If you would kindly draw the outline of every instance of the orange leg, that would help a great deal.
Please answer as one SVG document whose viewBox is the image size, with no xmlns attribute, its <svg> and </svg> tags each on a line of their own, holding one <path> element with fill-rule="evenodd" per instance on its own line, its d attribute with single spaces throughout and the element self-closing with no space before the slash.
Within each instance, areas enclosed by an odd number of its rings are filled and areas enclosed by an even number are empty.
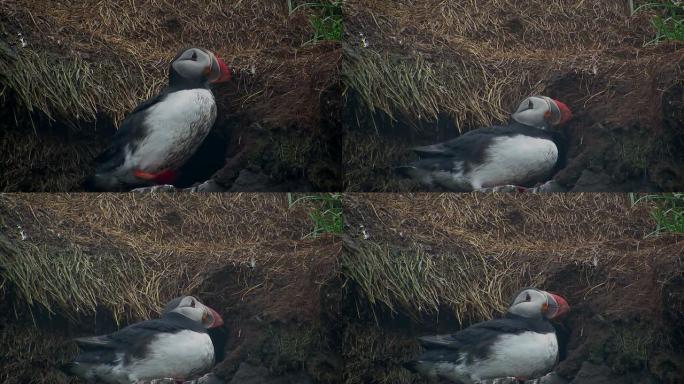
<svg viewBox="0 0 684 384">
<path fill-rule="evenodd" d="M 174 182 L 178 174 L 172 170 L 168 169 L 155 173 L 150 173 L 139 170 L 134 170 L 134 176 L 142 180 L 153 182 L 157 184 L 169 184 Z"/>
</svg>

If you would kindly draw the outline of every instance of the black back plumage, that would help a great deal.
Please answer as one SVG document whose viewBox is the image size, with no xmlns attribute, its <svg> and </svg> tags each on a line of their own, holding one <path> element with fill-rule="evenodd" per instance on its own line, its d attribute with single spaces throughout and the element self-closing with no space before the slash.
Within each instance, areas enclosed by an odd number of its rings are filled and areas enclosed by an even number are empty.
<svg viewBox="0 0 684 384">
<path fill-rule="evenodd" d="M 493 126 L 469 131 L 458 137 L 449 141 L 429 146 L 413 148 L 413 151 L 419 154 L 424 160 L 417 161 L 412 165 L 426 164 L 430 162 L 440 163 L 440 159 L 449 160 L 444 163 L 449 167 L 445 170 L 452 169 L 453 159 L 463 159 L 466 163 L 466 167 L 476 164 L 480 164 L 484 162 L 487 150 L 492 144 L 495 139 L 501 137 L 511 137 L 520 135 L 551 140 L 558 145 L 561 141 L 561 137 L 558 133 L 525 125 L 512 120 L 507 126 Z"/>
<path fill-rule="evenodd" d="M 141 358 L 147 354 L 150 342 L 162 333 L 172 334 L 187 330 L 202 333 L 207 333 L 203 326 L 177 313 L 168 313 L 159 319 L 149 320 L 133 324 L 118 331 L 107 335 L 81 338 L 75 340 L 82 351 L 74 361 L 78 363 L 99 364 L 113 364 L 116 358 L 116 354 L 123 352 L 126 359 Z"/>
<path fill-rule="evenodd" d="M 96 164 L 96 172 L 108 172 L 122 165 L 125 159 L 125 154 L 124 149 L 127 144 L 131 145 L 133 151 L 139 140 L 147 136 L 147 129 L 144 123 L 149 108 L 154 105 L 164 100 L 169 92 L 166 89 L 159 94 L 141 103 L 124 119 L 120 127 L 113 137 L 111 143 L 104 152 L 95 159 Z"/>
<path fill-rule="evenodd" d="M 147 136 L 148 132 L 148 128 L 144 123 L 148 112 L 151 107 L 165 100 L 170 93 L 182 90 L 204 88 L 209 88 L 206 79 L 189 79 L 182 76 L 177 72 L 172 65 L 169 65 L 168 84 L 160 93 L 149 99 L 144 101 L 134 108 L 128 116 L 122 121 L 121 125 L 112 138 L 112 142 L 95 160 L 96 165 L 95 170 L 95 174 L 106 173 L 112 171 L 124 163 L 126 154 L 125 149 L 128 144 L 132 153 L 135 150 L 140 140 Z M 88 190 L 99 190 L 98 186 L 93 175 L 85 179 L 83 183 L 83 187 Z M 187 49 L 182 49 L 173 59 L 171 63 L 175 62 L 182 54 Z"/>
<path fill-rule="evenodd" d="M 524 332 L 549 333 L 556 332 L 551 323 L 544 319 L 534 319 L 526 318 L 512 314 L 507 314 L 504 318 L 481 322 L 453 334 L 421 337 L 418 339 L 426 350 L 418 360 L 425 361 L 445 361 L 444 357 L 449 357 L 448 361 L 456 361 L 462 352 L 471 357 L 486 358 L 490 351 L 492 346 L 501 335 L 520 334 Z"/>
</svg>

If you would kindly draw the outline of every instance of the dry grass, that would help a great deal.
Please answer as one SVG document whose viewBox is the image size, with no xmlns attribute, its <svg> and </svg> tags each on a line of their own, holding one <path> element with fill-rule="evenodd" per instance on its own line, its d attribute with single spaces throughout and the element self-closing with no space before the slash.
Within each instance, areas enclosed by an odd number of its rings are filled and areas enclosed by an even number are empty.
<svg viewBox="0 0 684 384">
<path fill-rule="evenodd" d="M 673 292 L 665 286 L 681 280 L 681 261 L 684 256 L 684 236 L 671 235 L 655 238 L 649 235 L 657 225 L 650 216 L 653 202 L 632 206 L 628 195 L 616 194 L 419 194 L 346 194 L 344 203 L 348 237 L 345 241 L 341 265 L 351 309 L 346 313 L 342 352 L 345 357 L 344 382 L 350 384 L 369 382 L 390 383 L 424 383 L 422 379 L 409 373 L 401 364 L 414 358 L 420 349 L 416 340 L 417 335 L 453 332 L 470 324 L 497 316 L 504 312 L 513 294 L 522 287 L 533 286 L 557 292 L 566 297 L 573 310 L 562 328 L 571 331 L 564 374 L 571 378 L 587 358 L 605 359 L 607 365 L 623 369 L 633 362 L 649 360 L 652 374 L 662 378 L 671 373 L 656 367 L 656 354 L 669 364 L 675 361 L 676 329 L 661 323 L 663 311 L 681 311 L 677 296 L 659 299 L 663 292 Z M 633 335 L 631 327 L 653 329 L 647 336 Z M 631 336 L 639 336 L 638 344 L 626 344 Z"/>
<path fill-rule="evenodd" d="M 359 93 L 369 110 L 380 110 L 394 117 L 433 120 L 440 111 L 450 114 L 459 131 L 474 126 L 482 126 L 506 119 L 513 104 L 526 96 L 541 92 L 552 73 L 561 70 L 590 74 L 610 73 L 616 69 L 612 56 L 617 48 L 638 48 L 650 38 L 649 15 L 642 13 L 630 18 L 626 2 L 617 0 L 598 3 L 584 1 L 514 2 L 497 0 L 452 2 L 432 1 L 398 2 L 372 1 L 349 1 L 345 3 L 347 37 L 342 74 L 347 86 Z M 581 102 L 586 102 L 596 95 L 587 94 Z M 639 55 L 647 55 L 653 51 L 645 50 Z M 363 38 L 369 47 L 363 48 Z"/>
<path fill-rule="evenodd" d="M 409 120 L 435 120 L 441 111 L 457 117 L 454 121 L 460 132 L 470 125 L 489 124 L 495 120 L 503 120 L 509 107 L 502 105 L 502 100 L 510 99 L 510 84 L 521 80 L 515 78 L 513 73 L 496 75 L 501 77 L 492 79 L 481 64 L 466 61 L 429 63 L 421 56 L 405 58 L 394 57 L 390 54 L 379 54 L 371 50 L 358 52 L 345 50 L 342 72 L 346 85 L 359 93 L 370 112 L 382 111 L 394 119 L 405 118 Z"/>
<path fill-rule="evenodd" d="M 0 191 L 64 191 L 72 189 L 80 183 L 89 173 L 92 160 L 102 148 L 86 138 L 76 140 L 68 145 L 64 145 L 62 130 L 39 138 L 30 133 L 14 130 L 6 130 L 0 142 L 0 152 L 7 155 L 0 158 Z M 87 162 L 88 166 L 83 165 Z"/>
<path fill-rule="evenodd" d="M 308 22 L 309 16 L 321 11 L 304 7 L 290 15 L 286 2 L 256 1 L 240 1 L 234 2 L 185 0 L 105 1 L 63 2 L 11 0 L 2 2 L 0 27 L 10 48 L 0 50 L 0 77 L 5 88 L 4 97 L 10 91 L 15 93 L 22 107 L 29 111 L 40 111 L 55 119 L 68 120 L 94 120 L 96 112 L 104 112 L 118 122 L 140 101 L 155 94 L 165 84 L 168 62 L 181 47 L 200 46 L 212 50 L 237 70 L 236 86 L 228 94 L 221 92 L 220 104 L 232 110 L 247 109 L 255 113 L 265 113 L 264 119 L 286 125 L 293 122 L 309 125 L 316 121 L 318 93 L 334 82 L 338 55 L 336 45 L 327 43 L 302 46 L 314 34 Z M 289 97 L 294 98 L 288 109 L 269 107 L 282 102 Z M 17 33 L 21 33 L 28 45 L 22 48 Z"/>
<path fill-rule="evenodd" d="M 12 372 L 11 376 L 0 374 L 0 381 L 11 383 L 64 383 L 71 382 L 55 368 L 73 357 L 76 347 L 67 340 L 75 336 L 110 332 L 130 322 L 155 317 L 165 301 L 182 294 L 194 294 L 221 312 L 232 335 L 229 352 L 236 355 L 226 361 L 227 370 L 247 357 L 240 355 L 240 349 L 261 348 L 267 340 L 278 346 L 263 363 L 283 370 L 291 360 L 301 363 L 302 355 L 317 347 L 314 342 L 285 344 L 297 327 L 286 327 L 277 334 L 278 340 L 271 340 L 263 333 L 273 324 L 295 324 L 315 334 L 320 330 L 320 291 L 336 274 L 340 244 L 336 236 L 323 234 L 314 239 L 306 237 L 314 228 L 311 213 L 326 207 L 319 201 L 305 198 L 290 206 L 287 194 L 7 194 L 0 196 L 0 350 L 6 351 L 6 359 L 0 362 L 0 372 Z M 291 356 L 294 348 L 301 355 Z"/>
<path fill-rule="evenodd" d="M 345 198 L 345 218 L 352 226 L 353 245 L 348 247 L 344 272 L 358 284 L 366 300 L 374 304 L 381 303 L 392 311 L 413 314 L 435 312 L 441 303 L 449 306 L 458 320 L 468 322 L 484 319 L 505 308 L 512 295 L 519 287 L 553 285 L 550 273 L 566 266 L 575 266 L 588 272 L 586 281 L 576 283 L 574 295 L 599 295 L 616 289 L 614 276 L 647 274 L 652 266 L 652 257 L 663 244 L 671 244 L 673 239 L 644 239 L 656 227 L 649 215 L 652 203 L 632 207 L 628 196 L 619 194 L 559 195 L 493 195 L 415 194 L 409 195 L 353 194 Z M 599 271 L 610 278 L 592 285 L 594 273 Z M 362 242 L 361 224 L 371 238 Z"/>
<path fill-rule="evenodd" d="M 385 244 L 381 245 L 372 243 L 357 247 L 349 243 L 341 259 L 342 272 L 359 286 L 371 306 L 382 304 L 393 313 L 403 312 L 417 319 L 426 313 L 436 314 L 443 305 L 451 309 L 458 322 L 462 324 L 485 318 L 491 318 L 495 312 L 502 312 L 510 298 L 503 295 L 516 289 L 526 282 L 541 283 L 541 279 L 529 277 L 529 266 L 524 263 L 516 263 L 511 260 L 497 259 L 480 255 L 470 255 L 460 250 L 451 253 L 429 256 L 421 249 L 397 249 Z"/>
<path fill-rule="evenodd" d="M 308 201 L 288 209 L 287 196 L 273 194 L 229 195 L 135 195 L 42 194 L 38 195 L 5 195 L 0 198 L 0 208 L 3 212 L 6 237 L 3 241 L 4 252 L 0 253 L 3 295 L 10 286 L 16 294 L 15 307 L 23 310 L 35 304 L 63 316 L 93 315 L 96 305 L 103 305 L 119 321 L 125 318 L 143 318 L 159 309 L 165 301 L 181 292 L 189 292 L 201 284 L 207 273 L 227 264 L 257 265 L 274 265 L 273 273 L 278 274 L 279 261 L 286 255 L 293 257 L 292 266 L 307 262 L 306 255 L 317 250 L 302 239 L 313 228 L 307 213 L 317 203 Z"/>
<path fill-rule="evenodd" d="M 65 376 L 61 372 L 53 368 L 64 362 L 59 358 L 66 352 L 74 354 L 77 348 L 75 344 L 66 347 L 66 339 L 57 335 L 50 330 L 44 330 L 22 325 L 10 325 L 0 331 L 0 345 L 3 349 L 3 355 L 2 370 L 0 370 L 0 380 L 4 383 L 29 383 L 38 384 L 79 383 L 75 380 L 65 380 Z"/>
<path fill-rule="evenodd" d="M 351 131 L 345 137 L 343 152 L 345 156 L 345 164 L 344 181 L 345 191 L 352 192 L 369 190 L 367 180 L 378 180 L 374 188 L 381 191 L 414 190 L 419 190 L 420 186 L 417 182 L 407 179 L 398 179 L 392 176 L 395 172 L 396 164 L 403 164 L 414 158 L 408 150 L 409 143 L 399 138 L 384 137 Z"/>
<path fill-rule="evenodd" d="M 651 24 L 652 10 L 631 15 L 627 2 L 622 0 L 592 1 L 537 1 L 475 0 L 445 2 L 440 0 L 410 1 L 351 0 L 344 3 L 345 21 L 342 75 L 348 117 L 344 122 L 351 133 L 343 155 L 346 173 L 345 187 L 348 192 L 371 191 L 379 192 L 412 191 L 414 187 L 403 185 L 393 168 L 406 162 L 408 148 L 451 139 L 469 130 L 506 122 L 521 99 L 534 94 L 545 94 L 563 101 L 573 110 L 574 118 L 564 129 L 569 142 L 567 170 L 554 179 L 571 189 L 580 178 L 582 170 L 594 167 L 611 176 L 615 183 L 611 190 L 635 190 L 619 185 L 629 176 L 648 174 L 661 190 L 678 190 L 671 185 L 681 170 L 681 164 L 672 160 L 668 146 L 679 141 L 677 131 L 670 129 L 672 117 L 665 112 L 678 93 L 684 59 L 684 44 L 671 42 L 658 46 L 644 46 L 655 34 Z"/>
</svg>

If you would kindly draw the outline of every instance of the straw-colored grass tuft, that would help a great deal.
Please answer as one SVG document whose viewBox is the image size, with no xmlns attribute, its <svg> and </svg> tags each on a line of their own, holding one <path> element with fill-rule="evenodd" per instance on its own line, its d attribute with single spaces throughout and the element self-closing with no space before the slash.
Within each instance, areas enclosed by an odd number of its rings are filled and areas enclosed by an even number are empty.
<svg viewBox="0 0 684 384">
<path fill-rule="evenodd" d="M 564 127 L 569 144 L 567 167 L 572 171 L 555 179 L 570 189 L 576 186 L 582 169 L 599 167 L 616 182 L 605 190 L 636 190 L 619 185 L 628 178 L 639 180 L 638 174 L 649 174 L 661 190 L 674 190 L 672 182 L 682 171 L 681 164 L 672 160 L 668 148 L 653 137 L 678 137 L 662 140 L 666 143 L 679 142 L 679 132 L 653 136 L 648 133 L 671 130 L 662 111 L 678 97 L 667 94 L 670 88 L 677 94 L 684 56 L 681 43 L 671 42 L 657 46 L 644 46 L 655 34 L 650 21 L 657 11 L 651 9 L 631 14 L 628 3 L 622 0 L 592 1 L 571 0 L 537 1 L 474 0 L 445 2 L 439 0 L 411 1 L 350 0 L 343 5 L 346 18 L 342 72 L 348 117 L 344 122 L 352 134 L 361 132 L 344 150 L 345 171 L 355 176 L 345 179 L 347 191 L 411 191 L 394 181 L 401 176 L 385 170 L 404 164 L 395 154 L 399 150 L 409 154 L 409 148 L 455 138 L 466 131 L 506 122 L 520 101 L 531 95 L 544 94 L 562 101 L 573 110 L 574 119 Z M 398 144 L 387 148 L 388 156 L 379 159 L 380 148 L 374 148 L 367 143 L 388 141 Z M 670 178 L 658 170 L 663 167 L 673 170 Z M 607 150 L 596 149 L 605 143 Z M 439 122 L 449 122 L 435 129 Z"/>
<path fill-rule="evenodd" d="M 79 247 L 68 246 L 58 247 L 27 243 L 20 243 L 19 247 L 14 247 L 7 238 L 0 237 L 0 267 L 5 284 L 11 284 L 16 293 L 15 304 L 20 308 L 38 306 L 53 314 L 57 313 L 72 317 L 83 314 L 94 314 L 99 304 L 111 309 L 117 322 L 121 321 L 120 315 L 127 311 L 137 318 L 144 318 L 150 311 L 150 303 L 159 303 L 160 279 L 162 273 L 146 274 L 140 257 L 115 257 L 99 254 L 88 257 Z"/>
<path fill-rule="evenodd" d="M 668 239 L 651 239 L 649 235 L 656 225 L 649 215 L 655 204 L 646 201 L 633 206 L 627 195 L 494 195 L 413 194 L 409 195 L 353 194 L 345 197 L 345 219 L 353 229 L 342 262 L 346 276 L 357 284 L 362 295 L 371 305 L 379 305 L 391 311 L 412 314 L 437 312 L 440 305 L 447 305 L 459 321 L 470 322 L 487 318 L 504 309 L 513 293 L 521 287 L 552 284 L 550 272 L 566 266 L 573 266 L 585 272 L 588 283 L 599 275 L 610 276 L 625 273 L 646 273 L 651 267 L 649 255 Z M 615 289 L 615 281 L 610 280 L 599 285 L 582 287 L 583 294 L 609 292 Z"/>
<path fill-rule="evenodd" d="M 401 312 L 410 315 L 416 319 L 422 314 L 436 314 L 442 306 L 450 308 L 459 323 L 468 323 L 481 319 L 490 318 L 496 313 L 503 312 L 510 299 L 509 294 L 523 284 L 532 281 L 540 283 L 540 278 L 534 279 L 527 275 L 530 267 L 524 263 L 517 265 L 511 260 L 498 260 L 494 258 L 467 254 L 462 250 L 431 256 L 421 249 L 396 249 L 389 246 L 370 243 L 357 246 L 348 243 L 341 262 L 342 272 L 347 278 L 359 285 L 360 290 L 371 306 L 383 305 L 393 313 Z"/>
<path fill-rule="evenodd" d="M 4 294 L 12 293 L 16 310 L 20 311 L 37 306 L 57 315 L 73 318 L 93 315 L 98 304 L 110 311 L 117 321 L 144 318 L 160 309 L 165 301 L 183 292 L 190 292 L 203 282 L 206 274 L 226 264 L 270 265 L 300 244 L 300 249 L 308 249 L 303 239 L 314 227 L 308 213 L 319 206 L 316 201 L 304 201 L 290 208 L 285 195 L 135 195 L 43 194 L 39 195 L 6 195 L 0 198 L 0 210 L 5 218 L 0 256 L 0 276 Z"/>
<path fill-rule="evenodd" d="M 397 118 L 434 120 L 439 112 L 449 113 L 459 131 L 505 119 L 513 103 L 526 96 L 543 91 L 544 82 L 554 70 L 599 71 L 612 64 L 609 50 L 625 46 L 640 47 L 649 35 L 648 15 L 630 16 L 626 4 L 621 1 L 606 1 L 599 5 L 582 1 L 509 2 L 497 0 L 456 2 L 426 1 L 418 3 L 390 3 L 382 1 L 349 1 L 345 3 L 347 37 L 342 74 L 347 87 L 359 93 L 369 111 L 379 110 Z M 587 65 L 588 57 L 593 64 Z"/>
<path fill-rule="evenodd" d="M 435 121 L 440 113 L 446 113 L 455 117 L 454 123 L 460 132 L 470 126 L 487 124 L 504 119 L 509 106 L 502 104 L 502 100 L 506 99 L 513 83 L 523 81 L 514 74 L 500 73 L 495 76 L 489 75 L 482 64 L 461 59 L 453 62 L 445 62 L 431 63 L 421 56 L 411 57 L 401 57 L 377 53 L 370 50 L 355 51 L 345 50 L 342 71 L 345 85 L 359 93 L 370 113 L 382 112 L 394 119 L 424 120 Z"/>
<path fill-rule="evenodd" d="M 684 238 L 680 235 L 649 236 L 657 224 L 650 215 L 656 204 L 648 199 L 634 205 L 627 194 L 557 194 L 553 195 L 511 194 L 375 194 L 345 194 L 344 212 L 347 228 L 341 263 L 350 308 L 346 313 L 342 352 L 345 358 L 344 383 L 371 382 L 424 383 L 422 379 L 409 373 L 401 364 L 415 358 L 421 352 L 416 339 L 419 335 L 454 332 L 473 323 L 502 315 L 515 292 L 524 287 L 532 286 L 558 293 L 567 299 L 572 310 L 559 329 L 570 334 L 567 346 L 567 360 L 558 371 L 571 378 L 588 358 L 603 363 L 620 372 L 678 378 L 675 367 L 681 367 L 676 354 L 677 327 L 662 323 L 663 312 L 673 313 L 673 319 L 681 313 L 681 302 L 673 287 L 681 285 Z M 650 374 L 629 364 L 650 365 Z M 638 334 L 633 330 L 649 326 L 652 332 Z"/>
<path fill-rule="evenodd" d="M 5 89 L 4 94 L 14 93 L 20 108 L 16 113 L 39 111 L 52 118 L 74 122 L 93 121 L 98 112 L 105 112 L 117 123 L 141 101 L 154 95 L 166 82 L 168 63 L 177 51 L 183 47 L 198 46 L 212 50 L 236 69 L 236 87 L 221 99 L 221 104 L 231 110 L 246 109 L 266 113 L 265 118 L 283 122 L 278 115 L 283 110 L 266 107 L 283 96 L 296 94 L 307 99 L 290 105 L 299 109 L 301 117 L 296 121 L 312 124 L 310 104 L 316 105 L 317 93 L 336 82 L 333 70 L 338 60 L 330 59 L 338 47 L 333 43 L 304 44 L 314 37 L 315 32 L 308 22 L 309 18 L 322 13 L 319 8 L 301 7 L 291 13 L 286 2 L 233 2 L 188 0 L 167 2 L 152 0 L 132 3 L 128 1 L 88 1 L 80 3 L 12 0 L 1 4 L 0 30 L 5 41 L 0 52 L 0 78 Z M 289 112 L 291 118 L 298 113 Z"/>
</svg>

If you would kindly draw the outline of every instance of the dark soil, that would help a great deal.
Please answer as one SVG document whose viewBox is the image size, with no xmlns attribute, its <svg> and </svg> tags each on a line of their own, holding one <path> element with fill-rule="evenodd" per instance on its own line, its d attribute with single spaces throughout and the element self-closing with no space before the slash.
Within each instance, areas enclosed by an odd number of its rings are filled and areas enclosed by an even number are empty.
<svg viewBox="0 0 684 384">
<path fill-rule="evenodd" d="M 181 170 L 176 186 L 182 188 L 211 179 L 223 190 L 262 191 L 341 191 L 340 126 L 339 43 L 330 41 L 309 42 L 314 32 L 308 19 L 321 13 L 317 7 L 299 7 L 296 12 L 290 12 L 287 4 L 270 2 L 228 3 L 209 1 L 201 11 L 194 1 L 177 2 L 173 5 L 146 0 L 134 6 L 125 1 L 89 4 L 11 1 L 0 4 L 0 82 L 5 87 L 0 100 L 0 165 L 0 191 L 32 191 L 61 192 L 82 190 L 81 182 L 94 168 L 93 160 L 107 145 L 123 117 L 139 103 L 158 92 L 165 82 L 168 61 L 182 46 L 201 46 L 217 53 L 234 71 L 233 81 L 214 88 L 219 116 L 212 131 L 195 155 Z M 236 183 L 242 172 L 258 175 Z"/>
<path fill-rule="evenodd" d="M 322 92 L 320 98 L 321 120 L 312 133 L 311 128 L 294 125 L 277 127 L 277 122 L 264 123 L 260 116 L 253 113 L 224 111 L 220 108 L 216 124 L 198 150 L 180 170 L 180 176 L 174 185 L 179 188 L 187 187 L 212 179 L 226 190 L 230 190 L 241 172 L 248 170 L 264 175 L 260 180 L 232 190 L 257 192 L 280 191 L 340 191 L 341 167 L 341 124 L 338 112 L 340 103 L 339 85 Z M 50 192 L 83 191 L 82 181 L 94 170 L 94 158 L 105 149 L 116 130 L 110 119 L 103 113 L 95 123 L 50 121 L 38 112 L 30 116 L 33 122 L 23 117 L 15 124 L 12 105 L 5 105 L 0 143 L 2 152 L 10 155 L 2 157 L 3 166 L 0 172 L 0 185 L 5 192 Z"/>
<path fill-rule="evenodd" d="M 567 166 L 553 179 L 575 191 L 618 192 L 641 191 L 678 191 L 684 189 L 684 157 L 680 156 L 684 139 L 682 111 L 684 97 L 682 64 L 684 56 L 681 49 L 673 53 L 661 55 L 656 65 L 650 66 L 645 74 L 625 70 L 625 74 L 618 79 L 579 76 L 572 73 L 559 74 L 553 77 L 547 86 L 545 93 L 554 97 L 578 101 L 589 86 L 596 91 L 606 89 L 609 97 L 602 96 L 584 105 L 571 105 L 571 109 L 577 112 L 573 120 L 566 129 L 570 142 Z M 638 56 L 638 50 L 625 54 L 624 61 L 616 61 L 615 66 L 628 67 Z M 599 175 L 592 179 L 591 174 Z"/>
<path fill-rule="evenodd" d="M 649 231 L 649 225 L 637 211 L 627 215 L 617 206 L 590 203 L 599 195 L 587 195 L 564 198 L 539 205 L 522 197 L 496 199 L 485 196 L 464 196 L 455 207 L 448 204 L 454 197 L 429 198 L 430 194 L 395 195 L 391 198 L 369 195 L 348 197 L 344 207 L 348 237 L 343 252 L 357 252 L 357 248 L 369 243 L 390 244 L 391 249 L 437 256 L 461 251 L 474 258 L 482 254 L 494 261 L 508 260 L 517 266 L 511 279 L 520 279 L 521 286 L 531 285 L 532 280 L 539 278 L 538 286 L 564 296 L 570 304 L 571 312 L 556 327 L 560 345 L 560 363 L 555 371 L 559 378 L 577 384 L 602 382 L 631 383 L 677 383 L 684 380 L 684 352 L 681 328 L 684 304 L 681 293 L 684 274 L 684 250 L 681 238 L 643 238 Z M 343 312 L 347 364 L 345 372 L 356 372 L 359 382 L 422 383 L 421 379 L 405 370 L 401 364 L 413 358 L 421 351 L 415 336 L 455 332 L 478 319 L 461 322 L 454 316 L 455 310 L 443 300 L 438 311 L 422 310 L 416 316 L 407 310 L 391 310 L 381 302 L 371 303 L 367 294 L 366 282 L 352 281 L 345 283 L 347 307 Z M 540 212 L 555 211 L 553 222 L 536 217 Z M 598 217 L 601 223 L 587 224 Z M 360 350 L 368 350 L 367 355 L 360 355 Z"/>
<path fill-rule="evenodd" d="M 331 287 L 331 278 L 334 271 L 334 261 L 339 250 L 337 246 L 330 247 L 323 242 L 320 251 L 320 259 L 303 268 L 295 268 L 285 260 L 279 262 L 278 266 L 257 265 L 253 268 L 249 266 L 228 266 L 210 276 L 198 290 L 197 295 L 215 303 L 223 314 L 230 336 L 225 348 L 226 358 L 213 370 L 218 377 L 229 383 L 243 363 L 258 367 L 265 367 L 270 375 L 279 376 L 299 372 L 315 382 L 332 383 L 339 377 L 340 362 L 334 350 L 331 333 L 334 328 L 335 308 L 326 306 L 326 296 L 339 287 Z"/>
<path fill-rule="evenodd" d="M 551 13 L 555 7 L 540 3 L 537 10 L 530 10 L 534 2 L 519 4 L 483 1 L 479 10 L 475 5 L 403 4 L 391 9 L 381 2 L 351 2 L 346 5 L 351 18 L 345 25 L 345 60 L 355 62 L 356 58 L 375 53 L 391 67 L 428 65 L 437 79 L 433 87 L 447 86 L 453 94 L 471 100 L 483 100 L 476 110 L 458 108 L 444 100 L 439 92 L 427 90 L 425 95 L 411 94 L 411 100 L 396 82 L 407 80 L 388 78 L 384 85 L 369 84 L 362 90 L 346 83 L 344 112 L 345 140 L 345 188 L 349 191 L 423 191 L 426 187 L 403 179 L 394 169 L 416 159 L 410 148 L 456 138 L 460 133 L 486 126 L 476 114 L 483 111 L 491 123 L 502 123 L 523 98 L 535 93 L 548 95 L 566 103 L 574 113 L 573 121 L 561 128 L 569 144 L 565 167 L 552 178 L 568 191 L 678 191 L 684 189 L 683 112 L 684 50 L 681 43 L 666 42 L 659 46 L 643 45 L 654 35 L 647 14 L 638 14 L 630 18 L 628 10 L 616 12 L 616 2 L 607 1 L 594 8 L 613 12 L 611 17 L 596 25 L 587 7 L 578 3 L 576 15 Z M 488 73 L 489 78 L 464 80 L 455 87 L 450 77 L 458 77 L 461 60 Z M 469 90 L 469 81 L 493 84 L 503 82 L 507 84 L 500 97 L 481 94 L 491 89 Z M 419 102 L 440 107 L 435 116 L 425 117 L 407 111 Z M 548 39 L 537 40 L 538 33 L 547 33 Z M 350 66 L 350 70 L 364 72 L 364 67 Z M 367 103 L 374 103 L 375 111 L 368 110 Z M 455 12 L 449 18 L 443 14 L 447 10 Z M 560 38 L 566 33 L 575 36 L 571 39 Z"/>
</svg>

